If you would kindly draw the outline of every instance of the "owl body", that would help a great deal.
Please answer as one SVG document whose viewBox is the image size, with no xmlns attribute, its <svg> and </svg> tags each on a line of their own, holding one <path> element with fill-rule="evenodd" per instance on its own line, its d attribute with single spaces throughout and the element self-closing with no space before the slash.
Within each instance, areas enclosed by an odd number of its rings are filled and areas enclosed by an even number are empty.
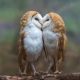
<svg viewBox="0 0 80 80">
<path fill-rule="evenodd" d="M 52 54 L 53 56 L 54 52 L 55 52 L 57 47 L 58 47 L 58 39 L 59 39 L 58 33 L 53 32 L 53 26 L 55 26 L 52 23 L 47 26 L 45 28 L 43 27 L 43 40 L 44 40 L 44 44 L 46 46 L 47 49 L 46 50 L 48 51 L 49 54 Z M 43 26 L 45 26 L 43 25 Z"/>
<path fill-rule="evenodd" d="M 28 25 L 24 28 L 23 32 L 24 31 L 25 32 L 24 37 L 24 41 L 23 39 L 24 43 L 24 48 L 27 54 L 27 60 L 32 62 L 36 60 L 37 60 L 37 59 L 40 55 L 43 47 L 42 34 L 41 30 L 40 30 L 32 23 Z M 28 27 L 27 28 L 27 26 L 28 26 Z"/>
<path fill-rule="evenodd" d="M 47 26 L 43 31 L 43 36 L 44 44 L 43 44 L 45 47 L 46 52 L 45 50 L 45 52 L 47 57 L 48 63 L 49 61 L 49 66 L 47 70 L 47 72 L 49 72 L 51 67 L 53 66 L 55 68 L 57 62 L 58 52 L 58 47 L 59 49 L 58 43 L 60 36 L 60 34 L 58 33 L 56 33 L 51 30 L 53 30 L 52 27 L 54 27 L 50 25 L 49 28 Z M 54 69 L 54 71 L 55 71 L 55 70 Z"/>
<path fill-rule="evenodd" d="M 25 74 L 29 75 L 34 74 L 34 76 L 36 72 L 37 72 L 34 64 L 35 64 L 40 55 L 42 51 L 43 45 L 42 38 L 42 34 L 41 30 L 42 22 L 41 23 L 42 19 L 42 16 L 36 11 L 27 11 L 22 17 L 20 22 L 21 26 L 20 24 L 20 29 L 19 44 L 19 54 L 18 59 L 19 69 L 21 74 Z"/>
<path fill-rule="evenodd" d="M 64 22 L 61 17 L 61 15 L 60 17 L 57 13 L 51 12 L 47 14 L 43 17 L 43 28 L 42 26 L 43 33 L 43 37 L 44 43 L 43 43 L 45 51 L 45 53 L 49 62 L 49 66 L 47 70 L 47 72 L 50 72 L 51 71 L 55 73 L 61 72 L 62 70 L 64 58 L 64 53 L 66 42 L 67 37 L 66 39 L 65 29 L 65 25 Z"/>
<path fill-rule="evenodd" d="M 43 31 L 44 44 L 46 48 L 48 55 L 52 56 L 53 55 L 57 54 L 56 51 L 58 47 L 58 42 L 59 38 L 58 34 L 51 31 L 46 30 L 48 31 Z"/>
</svg>

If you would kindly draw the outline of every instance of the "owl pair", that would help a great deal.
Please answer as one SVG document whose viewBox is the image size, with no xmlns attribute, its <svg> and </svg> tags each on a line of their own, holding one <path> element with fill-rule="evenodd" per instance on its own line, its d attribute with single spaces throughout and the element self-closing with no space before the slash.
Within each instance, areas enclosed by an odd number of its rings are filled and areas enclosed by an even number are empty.
<svg viewBox="0 0 80 80">
<path fill-rule="evenodd" d="M 22 73 L 31 74 L 33 72 L 34 76 L 37 72 L 36 69 L 34 65 L 36 61 L 37 61 L 41 54 L 44 49 L 46 59 L 49 61 L 49 66 L 46 72 L 48 73 L 50 70 L 54 72 L 55 73 L 61 72 L 60 71 L 64 58 L 64 51 L 66 43 L 66 39 L 65 28 L 64 21 L 62 19 L 57 13 L 51 12 L 47 14 L 43 17 L 42 18 L 41 14 L 36 11 L 29 11 L 27 12 L 22 16 L 20 24 L 20 28 L 19 45 L 19 54 L 18 58 L 19 68 L 21 72 Z"/>
</svg>

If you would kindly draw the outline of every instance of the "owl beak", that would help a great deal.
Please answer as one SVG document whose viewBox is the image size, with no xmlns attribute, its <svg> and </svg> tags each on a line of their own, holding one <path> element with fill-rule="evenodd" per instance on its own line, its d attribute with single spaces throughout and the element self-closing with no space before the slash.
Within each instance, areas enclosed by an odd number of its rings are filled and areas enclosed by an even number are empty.
<svg viewBox="0 0 80 80">
<path fill-rule="evenodd" d="M 40 22 L 41 26 L 43 26 L 43 24 L 44 23 Z"/>
<path fill-rule="evenodd" d="M 43 31 L 42 26 L 43 28 L 43 24 L 41 22 L 41 31 Z"/>
<path fill-rule="evenodd" d="M 42 27 L 41 30 L 42 31 L 43 31 Z"/>
<path fill-rule="evenodd" d="M 42 28 L 43 24 L 42 19 L 39 23 L 41 24 L 41 30 L 42 32 Z"/>
<path fill-rule="evenodd" d="M 41 32 L 43 29 L 42 28 L 43 24 L 44 23 L 40 22 L 41 26 Z"/>
</svg>

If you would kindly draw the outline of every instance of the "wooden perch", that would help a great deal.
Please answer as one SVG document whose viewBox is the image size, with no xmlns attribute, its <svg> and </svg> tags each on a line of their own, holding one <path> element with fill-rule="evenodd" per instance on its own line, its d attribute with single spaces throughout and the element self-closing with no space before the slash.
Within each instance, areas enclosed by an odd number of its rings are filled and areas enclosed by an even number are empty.
<svg viewBox="0 0 80 80">
<path fill-rule="evenodd" d="M 53 74 L 55 75 L 51 74 L 42 74 L 34 76 L 21 76 L 23 77 L 17 76 L 11 76 L 3 75 L 5 76 L 0 76 L 0 80 L 80 80 L 80 73 L 74 73 L 68 74 L 64 73 L 66 74 Z"/>
</svg>

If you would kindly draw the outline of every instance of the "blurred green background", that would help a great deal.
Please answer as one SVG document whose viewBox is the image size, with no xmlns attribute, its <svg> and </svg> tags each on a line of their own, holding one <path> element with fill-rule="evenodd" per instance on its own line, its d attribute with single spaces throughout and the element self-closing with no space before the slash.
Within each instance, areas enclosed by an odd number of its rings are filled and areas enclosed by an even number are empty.
<svg viewBox="0 0 80 80">
<path fill-rule="evenodd" d="M 19 29 L 20 25 L 19 27 L 19 22 L 21 17 L 26 11 L 31 10 L 36 10 L 40 12 L 40 13 L 44 15 L 45 14 L 51 11 L 57 12 L 58 13 L 63 17 L 66 27 L 68 39 L 68 45 L 67 50 L 65 56 L 65 63 L 64 72 L 70 73 L 71 72 L 79 72 L 80 70 L 80 0 L 0 0 L 0 74 L 18 74 L 18 69 L 17 56 L 18 58 L 17 44 Z"/>
</svg>

